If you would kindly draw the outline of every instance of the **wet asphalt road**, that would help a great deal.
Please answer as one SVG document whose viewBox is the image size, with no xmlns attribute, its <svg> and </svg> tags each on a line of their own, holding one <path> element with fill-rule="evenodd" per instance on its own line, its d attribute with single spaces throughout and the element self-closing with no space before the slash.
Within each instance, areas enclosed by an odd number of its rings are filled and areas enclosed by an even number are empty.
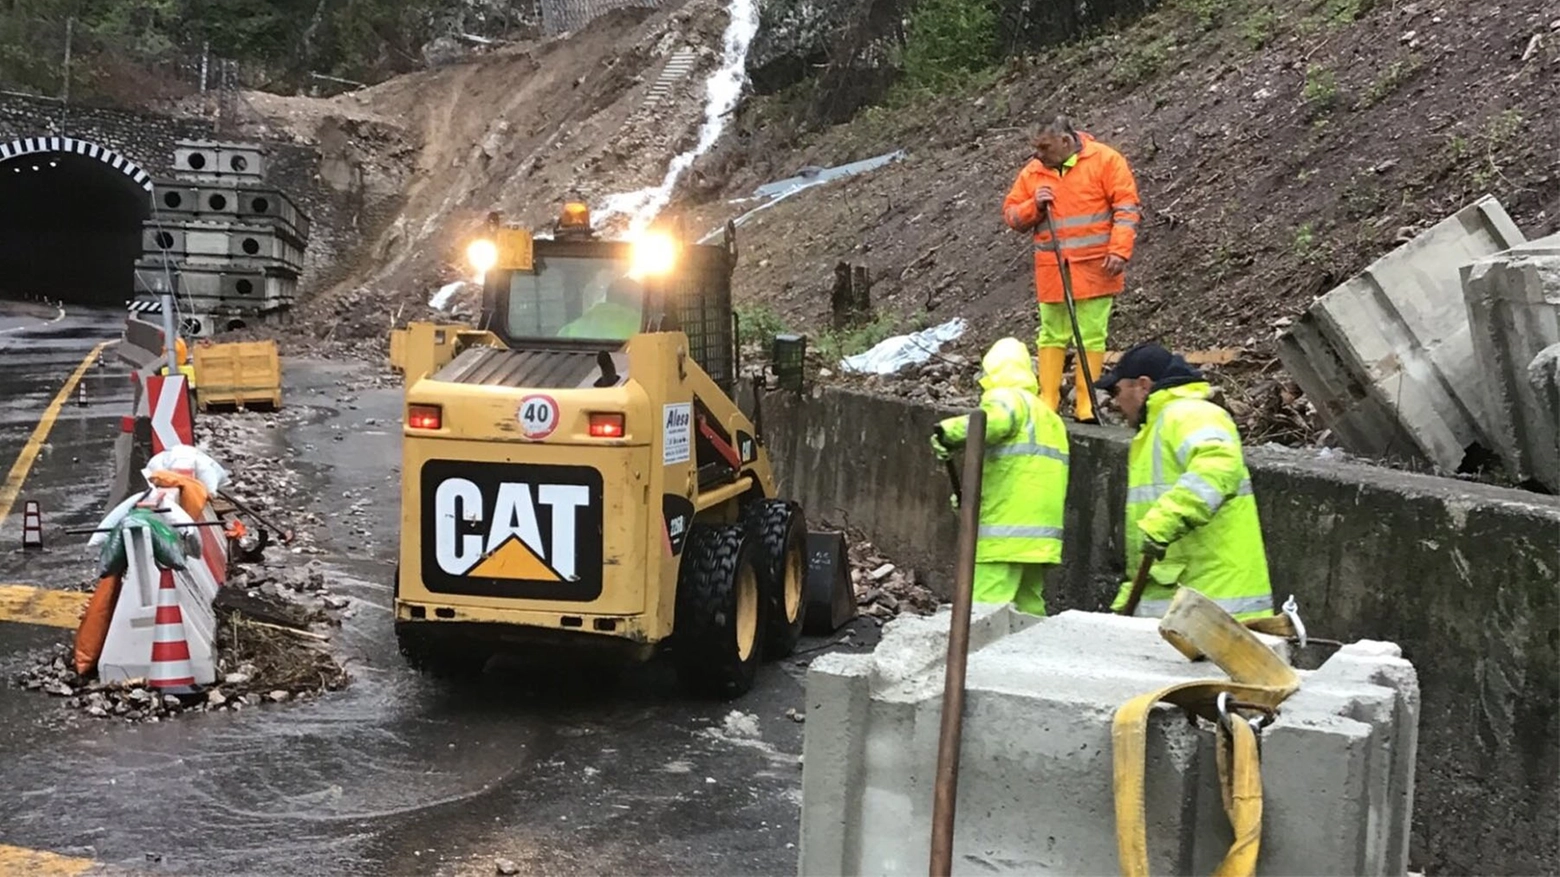
<svg viewBox="0 0 1560 877">
<path fill-rule="evenodd" d="M 389 612 L 398 515 L 400 388 L 364 388 L 368 367 L 359 363 L 287 361 L 284 404 L 308 414 L 278 437 L 271 452 L 290 456 L 309 487 L 307 507 L 327 521 L 318 537 L 330 589 L 355 603 L 333 643 L 355 678 L 347 689 L 310 701 L 140 725 L 88 719 L 11 682 L 33 649 L 69 639 L 66 631 L 0 622 L 0 842 L 81 856 L 151 874 L 494 874 L 494 857 L 509 858 L 526 874 L 795 874 L 803 727 L 785 716 L 787 709 L 803 710 L 804 664 L 824 641 L 806 638 L 797 657 L 763 667 L 756 689 L 733 704 L 687 700 L 677 691 L 669 668 L 656 663 L 631 670 L 608 688 L 570 678 L 566 668 L 496 666 L 477 684 L 447 688 L 407 670 L 395 650 Z M 0 467 L 8 468 L 40 412 L 87 349 L 122 326 L 122 312 L 0 335 Z M 74 412 L 67 406 L 23 493 L 47 498 L 50 516 L 91 525 L 106 511 L 105 460 L 130 393 L 122 366 L 99 382 L 124 388 L 122 401 Z M 20 502 L 0 535 L 0 579 L 50 585 L 91 575 L 83 536 L 54 544 L 44 556 L 19 554 Z M 757 717 L 758 737 L 727 734 L 722 722 L 734 708 Z M 349 520 L 345 507 L 361 497 L 374 498 L 365 517 Z M 858 640 L 875 640 L 875 626 L 858 621 Z"/>
</svg>

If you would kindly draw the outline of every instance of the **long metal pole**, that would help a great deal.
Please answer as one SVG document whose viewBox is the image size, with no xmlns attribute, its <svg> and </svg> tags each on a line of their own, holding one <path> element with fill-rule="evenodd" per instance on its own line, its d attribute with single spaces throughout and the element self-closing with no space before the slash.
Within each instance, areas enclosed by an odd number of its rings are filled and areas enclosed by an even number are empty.
<svg viewBox="0 0 1560 877">
<path fill-rule="evenodd" d="M 67 17 L 63 69 L 62 104 L 68 105 L 70 96 L 72 52 L 74 17 Z"/>
<path fill-rule="evenodd" d="M 955 584 L 949 633 L 936 774 L 929 874 L 933 877 L 949 877 L 951 872 L 958 776 L 976 548 L 981 500 L 986 416 L 984 411 L 977 409 L 970 414 L 966 440 L 960 505 L 961 519 Z"/>
<path fill-rule="evenodd" d="M 1095 394 L 1095 378 L 1092 374 L 1085 353 L 1083 340 L 1076 314 L 1076 306 L 1071 283 L 1070 267 L 1062 253 L 1053 218 L 1047 209 L 1044 216 L 1061 279 L 1066 306 L 1068 311 L 1075 342 L 1077 360 L 1084 378 L 1085 389 L 1090 397 L 1091 410 L 1098 401 Z"/>
<path fill-rule="evenodd" d="M 175 325 L 174 304 L 174 298 L 171 292 L 166 292 L 161 295 L 166 351 L 166 358 L 170 376 L 175 376 L 179 374 L 179 363 L 177 359 L 176 344 L 178 338 Z"/>
</svg>

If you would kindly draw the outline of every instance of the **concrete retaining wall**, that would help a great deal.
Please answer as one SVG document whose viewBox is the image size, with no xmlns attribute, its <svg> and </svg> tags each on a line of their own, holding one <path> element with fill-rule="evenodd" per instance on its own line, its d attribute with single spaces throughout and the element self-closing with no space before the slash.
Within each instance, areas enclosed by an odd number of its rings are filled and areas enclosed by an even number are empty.
<svg viewBox="0 0 1560 877">
<path fill-rule="evenodd" d="M 1341 640 L 1376 639 L 1398 643 L 1419 672 L 1423 701 L 1413 843 L 1414 862 L 1439 873 L 1560 873 L 1560 709 L 1560 586 L 1560 499 L 1322 459 L 1311 453 L 1254 448 L 1249 454 L 1275 591 L 1295 594 L 1313 634 Z M 859 527 L 900 563 L 912 566 L 932 584 L 950 584 L 957 522 L 948 505 L 949 483 L 925 441 L 936 419 L 957 412 L 831 389 L 812 399 L 769 393 L 763 404 L 764 432 L 784 493 L 803 502 L 810 518 Z M 1120 580 L 1127 432 L 1120 429 L 1073 426 L 1064 573 L 1047 601 L 1053 610 L 1104 608 Z"/>
</svg>

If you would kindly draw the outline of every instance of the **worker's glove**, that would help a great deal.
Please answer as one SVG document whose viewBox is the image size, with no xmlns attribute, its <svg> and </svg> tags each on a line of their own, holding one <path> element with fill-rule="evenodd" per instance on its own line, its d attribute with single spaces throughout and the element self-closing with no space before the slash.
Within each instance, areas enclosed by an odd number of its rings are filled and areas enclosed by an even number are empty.
<svg viewBox="0 0 1560 877">
<path fill-rule="evenodd" d="M 941 436 L 937 433 L 933 433 L 930 438 L 930 443 L 934 453 L 939 461 L 946 461 L 952 458 L 952 452 L 943 442 Z"/>
<path fill-rule="evenodd" d="M 950 495 L 950 506 L 954 511 L 958 511 L 960 507 L 959 495 L 956 493 Z"/>
<path fill-rule="evenodd" d="M 1141 548 L 1143 556 L 1147 557 L 1156 562 L 1165 558 L 1169 546 L 1159 542 L 1149 537 L 1144 536 Z"/>
</svg>

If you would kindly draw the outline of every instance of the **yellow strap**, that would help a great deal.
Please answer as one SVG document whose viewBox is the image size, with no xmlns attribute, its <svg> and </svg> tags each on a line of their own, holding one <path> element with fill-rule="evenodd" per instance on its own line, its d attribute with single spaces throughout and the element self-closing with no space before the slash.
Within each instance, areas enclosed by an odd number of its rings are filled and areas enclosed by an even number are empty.
<svg viewBox="0 0 1560 877">
<path fill-rule="evenodd" d="M 1120 869 L 1124 877 L 1148 877 L 1148 867 L 1144 792 L 1147 722 L 1155 703 L 1168 702 L 1218 723 L 1217 696 L 1226 692 L 1236 699 L 1274 709 L 1299 687 L 1297 674 L 1245 626 L 1196 590 L 1180 587 L 1159 625 L 1159 633 L 1189 660 L 1205 655 L 1229 675 L 1229 679 L 1209 679 L 1180 683 L 1133 698 L 1116 711 L 1112 728 L 1115 801 Z M 1232 752 L 1219 761 L 1221 782 L 1226 786 L 1226 808 L 1237 838 L 1216 877 L 1250 877 L 1254 872 L 1260 834 L 1261 786 L 1254 731 L 1238 718 L 1221 729 L 1221 754 L 1228 733 Z"/>
<path fill-rule="evenodd" d="M 1234 839 L 1224 859 L 1214 873 L 1214 877 L 1235 877 L 1254 874 L 1259 850 L 1262 810 L 1262 783 L 1255 730 L 1246 722 L 1235 720 L 1218 726 L 1217 764 L 1225 810 L 1232 826 Z"/>
<path fill-rule="evenodd" d="M 1244 626 L 1255 632 L 1288 639 L 1297 636 L 1298 632 L 1295 627 L 1291 618 L 1287 614 L 1280 613 L 1269 616 L 1264 616 L 1244 621 Z"/>
</svg>

